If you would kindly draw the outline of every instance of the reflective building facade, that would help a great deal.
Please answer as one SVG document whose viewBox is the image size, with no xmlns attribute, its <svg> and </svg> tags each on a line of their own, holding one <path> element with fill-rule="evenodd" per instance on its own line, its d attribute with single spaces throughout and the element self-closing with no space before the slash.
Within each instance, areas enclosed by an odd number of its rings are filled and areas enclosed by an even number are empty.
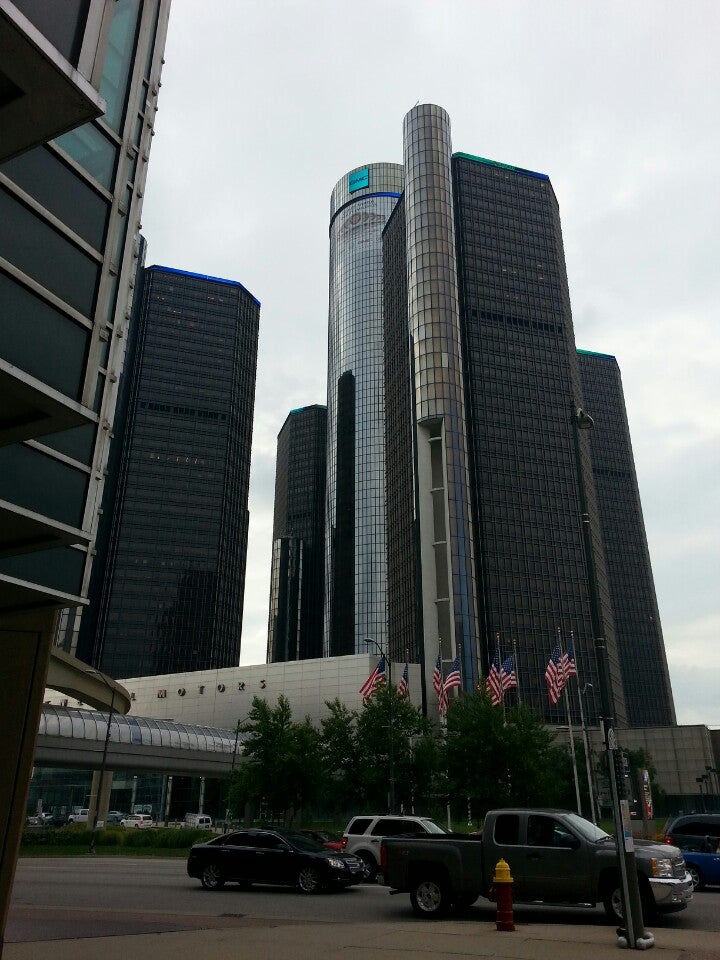
<svg viewBox="0 0 720 960">
<path fill-rule="evenodd" d="M 145 273 L 143 303 L 117 495 L 113 516 L 108 560 L 98 601 L 98 620 L 91 661 L 111 676 L 144 675 L 236 665 L 239 661 L 248 525 L 247 509 L 259 317 L 259 303 L 240 283 L 152 266 Z"/>
<path fill-rule="evenodd" d="M 387 583 L 385 481 L 385 420 L 383 326 L 382 230 L 403 188 L 403 167 L 398 164 L 370 164 L 352 171 L 337 183 L 331 196 L 327 458 L 324 655 L 333 656 L 364 652 L 367 636 L 383 644 L 387 638 Z"/>
<path fill-rule="evenodd" d="M 565 645 L 573 634 L 580 678 L 592 684 L 587 713 L 596 719 L 598 685 L 580 514 L 578 467 L 574 449 L 573 412 L 582 400 L 557 203 L 548 176 L 465 154 L 451 155 L 448 115 L 435 105 L 420 105 L 405 120 L 406 190 L 384 233 L 386 329 L 387 457 L 388 546 L 391 571 L 390 646 L 398 660 L 406 648 L 414 651 L 424 665 L 427 690 L 440 639 L 445 664 L 460 653 L 464 687 L 470 690 L 487 671 L 497 648 L 503 659 L 515 653 L 520 698 L 549 722 L 564 723 L 564 703 L 553 709 L 549 703 L 543 674 L 559 627 Z M 622 724 L 627 719 L 612 609 L 587 440 L 580 436 L 580 461 L 588 500 L 603 633 L 607 641 L 617 719 Z M 412 458 L 413 483 L 408 475 L 408 456 Z"/>
<path fill-rule="evenodd" d="M 325 406 L 313 405 L 290 412 L 278 436 L 276 470 L 267 662 L 318 658 L 322 656 L 323 616 L 325 476 L 326 466 L 327 410 Z"/>
<path fill-rule="evenodd" d="M 636 727 L 675 725 L 675 711 L 635 468 L 620 371 L 615 357 L 581 350 L 578 355 L 585 408 L 594 420 L 594 427 L 589 433 L 594 478 L 607 563 L 608 578 L 615 620 L 615 630 L 629 725 Z"/>
</svg>

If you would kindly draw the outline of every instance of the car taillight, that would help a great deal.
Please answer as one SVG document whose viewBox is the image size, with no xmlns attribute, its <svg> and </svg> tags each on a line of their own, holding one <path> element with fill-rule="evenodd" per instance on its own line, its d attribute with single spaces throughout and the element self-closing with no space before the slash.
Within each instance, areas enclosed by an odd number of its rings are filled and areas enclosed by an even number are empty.
<svg viewBox="0 0 720 960">
<path fill-rule="evenodd" d="M 669 835 L 665 837 L 665 843 L 667 844 L 671 844 L 672 846 L 673 841 L 671 836 Z"/>
<path fill-rule="evenodd" d="M 345 849 L 347 845 L 349 839 L 345 836 L 343 836 L 341 843 L 341 849 Z"/>
<path fill-rule="evenodd" d="M 381 864 L 381 869 L 385 872 L 387 868 L 387 850 L 383 843 L 381 846 L 380 858 Z"/>
</svg>

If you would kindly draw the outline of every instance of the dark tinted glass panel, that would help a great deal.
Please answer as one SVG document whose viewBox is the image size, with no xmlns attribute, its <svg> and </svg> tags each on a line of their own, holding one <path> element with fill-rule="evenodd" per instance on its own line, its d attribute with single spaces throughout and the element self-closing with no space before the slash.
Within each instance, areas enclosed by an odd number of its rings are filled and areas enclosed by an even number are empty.
<svg viewBox="0 0 720 960">
<path fill-rule="evenodd" d="M 34 552 L 0 560 L 0 573 L 75 595 L 80 595 L 85 557 L 85 553 L 69 546 L 50 550 Z"/>
<path fill-rule="evenodd" d="M 135 45 L 140 0 L 116 0 L 100 89 L 101 96 L 106 100 L 107 109 L 103 120 L 118 133 L 123 121 L 127 96 L 128 82 Z"/>
<path fill-rule="evenodd" d="M 348 833 L 353 834 L 361 834 L 366 831 L 371 822 L 371 818 L 356 818 L 350 825 L 348 829 Z"/>
<path fill-rule="evenodd" d="M 5 191 L 0 189 L 0 254 L 41 284 L 86 316 L 92 316 L 99 275 L 99 266 L 26 207 Z"/>
<path fill-rule="evenodd" d="M 503 845 L 517 845 L 519 842 L 519 819 L 518 815 L 512 814 L 499 815 L 495 824 L 495 843 Z"/>
<path fill-rule="evenodd" d="M 55 143 L 79 164 L 103 186 L 109 189 L 112 183 L 118 146 L 113 143 L 92 124 L 88 123 L 55 139 Z"/>
<path fill-rule="evenodd" d="M 24 371 L 74 399 L 80 400 L 90 332 L 36 296 L 5 273 L 0 272 L 0 335 L 3 356 Z"/>
<path fill-rule="evenodd" d="M 0 170 L 85 240 L 97 249 L 102 252 L 108 215 L 108 202 L 104 199 L 48 149 L 39 147 L 1 165 Z"/>
<path fill-rule="evenodd" d="M 72 65 L 77 66 L 80 54 L 90 0 L 64 0 L 60 3 L 46 0 L 14 0 L 15 5 L 30 21 L 58 50 Z"/>
<path fill-rule="evenodd" d="M 24 508 L 76 527 L 81 525 L 88 481 L 88 475 L 23 444 L 14 444 L 0 448 L 0 499 L 6 499 Z"/>
<path fill-rule="evenodd" d="M 91 423 L 55 433 L 41 438 L 39 442 L 81 462 L 89 465 L 92 459 L 96 430 L 96 425 Z"/>
</svg>

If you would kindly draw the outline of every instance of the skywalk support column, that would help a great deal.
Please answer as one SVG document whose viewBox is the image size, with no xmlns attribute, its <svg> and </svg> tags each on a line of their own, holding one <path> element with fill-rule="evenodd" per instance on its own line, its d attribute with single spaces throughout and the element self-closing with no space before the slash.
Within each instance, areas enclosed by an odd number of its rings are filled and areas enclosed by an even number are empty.
<svg viewBox="0 0 720 960">
<path fill-rule="evenodd" d="M 414 384 L 419 527 L 423 607 L 425 676 L 431 678 L 440 638 L 445 659 L 452 659 L 461 652 L 463 688 L 473 690 L 479 681 L 477 593 L 460 326 L 449 116 L 441 107 L 424 103 L 412 109 L 404 119 L 404 147 L 408 314 Z"/>
<path fill-rule="evenodd" d="M 2 845 L 0 851 L 0 957 L 19 847 L 24 824 L 28 793 L 56 614 L 54 610 L 42 610 L 31 614 L 6 615 L 0 618 L 0 727 L 3 739 L 3 748 L 0 752 L 0 829 L 2 833 Z"/>
</svg>

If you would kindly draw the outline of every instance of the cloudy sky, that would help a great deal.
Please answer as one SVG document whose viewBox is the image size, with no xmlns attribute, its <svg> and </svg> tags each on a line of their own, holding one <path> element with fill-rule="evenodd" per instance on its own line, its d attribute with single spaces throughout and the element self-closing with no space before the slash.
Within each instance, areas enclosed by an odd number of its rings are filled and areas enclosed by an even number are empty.
<svg viewBox="0 0 720 960">
<path fill-rule="evenodd" d="M 331 188 L 350 168 L 373 161 L 402 161 L 402 116 L 418 102 L 437 102 L 450 113 L 454 148 L 550 174 L 560 204 L 577 346 L 616 355 L 621 368 L 649 542 L 679 721 L 720 726 L 720 428 L 718 319 L 720 300 L 720 79 L 720 4 L 713 0 L 459 0 L 242 0 L 173 0 L 162 87 L 143 215 L 149 262 L 239 280 L 262 302 L 250 502 L 251 522 L 241 663 L 265 662 L 276 437 L 290 408 L 325 402 L 328 274 L 328 210 Z"/>
</svg>

